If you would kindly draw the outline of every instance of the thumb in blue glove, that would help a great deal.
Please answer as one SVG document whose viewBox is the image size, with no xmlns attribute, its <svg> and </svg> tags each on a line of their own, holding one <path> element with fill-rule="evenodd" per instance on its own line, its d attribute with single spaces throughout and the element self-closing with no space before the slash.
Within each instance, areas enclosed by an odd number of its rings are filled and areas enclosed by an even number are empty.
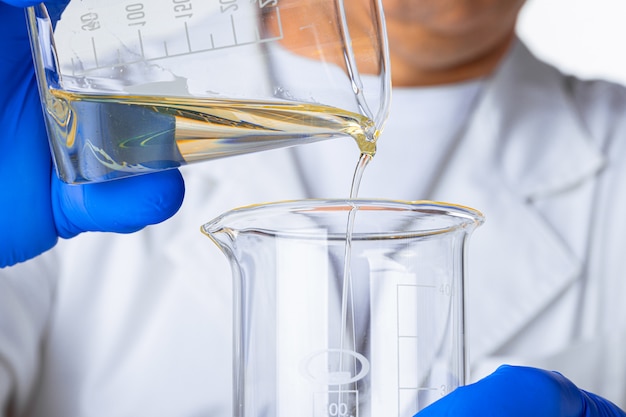
<svg viewBox="0 0 626 417">
<path fill-rule="evenodd" d="M 579 389 L 569 380 L 559 373 L 534 368 L 503 365 L 492 374 L 473 384 L 459 388 L 418 413 L 415 417 L 530 417 L 626 417 L 626 413 L 607 400 Z"/>
<path fill-rule="evenodd" d="M 51 159 L 35 77 L 23 7 L 33 3 L 29 0 L 10 0 L 11 4 L 0 1 L 0 79 L 8 80 L 0 91 L 0 195 L 0 268 L 32 258 L 54 246 L 60 237 L 68 238 L 85 231 L 134 232 L 150 224 L 158 223 L 172 216 L 181 205 L 184 193 L 184 186 L 181 174 L 175 169 L 106 183 L 71 186 L 60 182 L 53 171 Z M 66 1 L 55 0 L 54 10 L 60 11 Z"/>
</svg>

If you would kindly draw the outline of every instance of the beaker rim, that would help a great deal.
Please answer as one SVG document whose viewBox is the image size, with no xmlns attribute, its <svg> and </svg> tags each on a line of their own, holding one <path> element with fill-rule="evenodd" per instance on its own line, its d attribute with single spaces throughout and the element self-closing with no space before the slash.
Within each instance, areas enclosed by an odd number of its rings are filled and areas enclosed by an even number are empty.
<svg viewBox="0 0 626 417">
<path fill-rule="evenodd" d="M 411 201 L 383 199 L 301 199 L 252 204 L 235 208 L 220 215 L 202 226 L 201 231 L 211 238 L 217 233 L 226 231 L 230 232 L 255 231 L 261 233 L 287 235 L 292 234 L 300 237 L 304 234 L 315 235 L 316 233 L 310 230 L 304 230 L 299 226 L 292 230 L 283 226 L 274 226 L 275 222 L 291 214 L 320 214 L 347 213 L 355 209 L 360 212 L 382 211 L 404 213 L 414 216 L 427 216 L 445 219 L 430 227 L 372 231 L 361 232 L 356 230 L 353 236 L 354 240 L 358 240 L 360 235 L 367 235 L 367 239 L 378 238 L 384 239 L 421 236 L 438 235 L 453 232 L 459 229 L 469 232 L 484 223 L 484 214 L 473 208 L 453 203 L 425 200 Z M 345 228 L 340 228 L 338 234 L 345 234 Z M 325 239 L 331 237 L 326 230 Z"/>
</svg>

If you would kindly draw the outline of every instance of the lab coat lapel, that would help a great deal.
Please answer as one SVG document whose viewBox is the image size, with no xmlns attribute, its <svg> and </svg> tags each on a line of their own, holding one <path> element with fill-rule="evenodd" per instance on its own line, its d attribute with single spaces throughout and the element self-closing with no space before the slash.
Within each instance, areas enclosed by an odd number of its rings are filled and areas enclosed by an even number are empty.
<svg viewBox="0 0 626 417">
<path fill-rule="evenodd" d="M 567 287 L 575 281 L 582 266 L 581 260 L 573 253 L 556 230 L 536 208 L 533 202 L 545 198 L 558 198 L 558 193 L 593 177 L 603 163 L 600 153 L 592 145 L 563 88 L 564 78 L 555 69 L 537 61 L 519 41 L 502 66 L 488 83 L 464 134 L 449 160 L 449 166 L 434 189 L 433 198 L 468 205 L 483 211 L 486 217 L 485 225 L 476 232 L 469 245 L 468 316 L 471 360 L 478 360 L 501 347 L 534 318 Z"/>
</svg>

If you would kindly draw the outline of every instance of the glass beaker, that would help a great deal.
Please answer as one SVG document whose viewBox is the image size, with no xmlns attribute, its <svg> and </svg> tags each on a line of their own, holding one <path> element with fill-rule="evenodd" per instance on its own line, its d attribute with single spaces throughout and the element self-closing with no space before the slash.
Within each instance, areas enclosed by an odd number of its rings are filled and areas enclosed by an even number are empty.
<svg viewBox="0 0 626 417">
<path fill-rule="evenodd" d="M 466 363 L 463 292 L 467 241 L 472 231 L 484 221 L 482 215 L 473 209 L 443 203 L 372 200 L 302 200 L 251 206 L 229 211 L 203 226 L 201 230 L 217 244 L 230 260 L 234 278 L 234 415 L 238 417 L 409 417 L 466 381 Z M 349 218 L 354 222 L 350 240 L 347 227 Z"/>
<path fill-rule="evenodd" d="M 390 90 L 387 43 L 381 0 L 201 0 L 69 0 L 65 8 L 48 10 L 43 4 L 28 9 L 28 21 L 41 96 L 57 172 L 64 181 L 76 183 L 100 181 L 180 166 L 188 163 L 339 137 L 353 137 L 363 153 L 375 153 L 375 141 L 387 115 Z"/>
</svg>

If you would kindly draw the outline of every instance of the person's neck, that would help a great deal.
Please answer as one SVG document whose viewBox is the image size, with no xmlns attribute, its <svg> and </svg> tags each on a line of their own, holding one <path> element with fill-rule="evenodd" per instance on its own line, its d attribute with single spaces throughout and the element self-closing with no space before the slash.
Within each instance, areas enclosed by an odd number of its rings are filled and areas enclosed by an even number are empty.
<svg viewBox="0 0 626 417">
<path fill-rule="evenodd" d="M 498 66 L 503 58 L 507 53 L 515 37 L 514 33 L 509 37 L 484 53 L 472 59 L 464 61 L 454 65 L 435 67 L 420 67 L 420 66 L 398 54 L 394 54 L 393 49 L 390 53 L 392 76 L 392 85 L 400 87 L 409 87 L 430 86 L 450 84 L 481 78 L 490 75 Z"/>
</svg>

